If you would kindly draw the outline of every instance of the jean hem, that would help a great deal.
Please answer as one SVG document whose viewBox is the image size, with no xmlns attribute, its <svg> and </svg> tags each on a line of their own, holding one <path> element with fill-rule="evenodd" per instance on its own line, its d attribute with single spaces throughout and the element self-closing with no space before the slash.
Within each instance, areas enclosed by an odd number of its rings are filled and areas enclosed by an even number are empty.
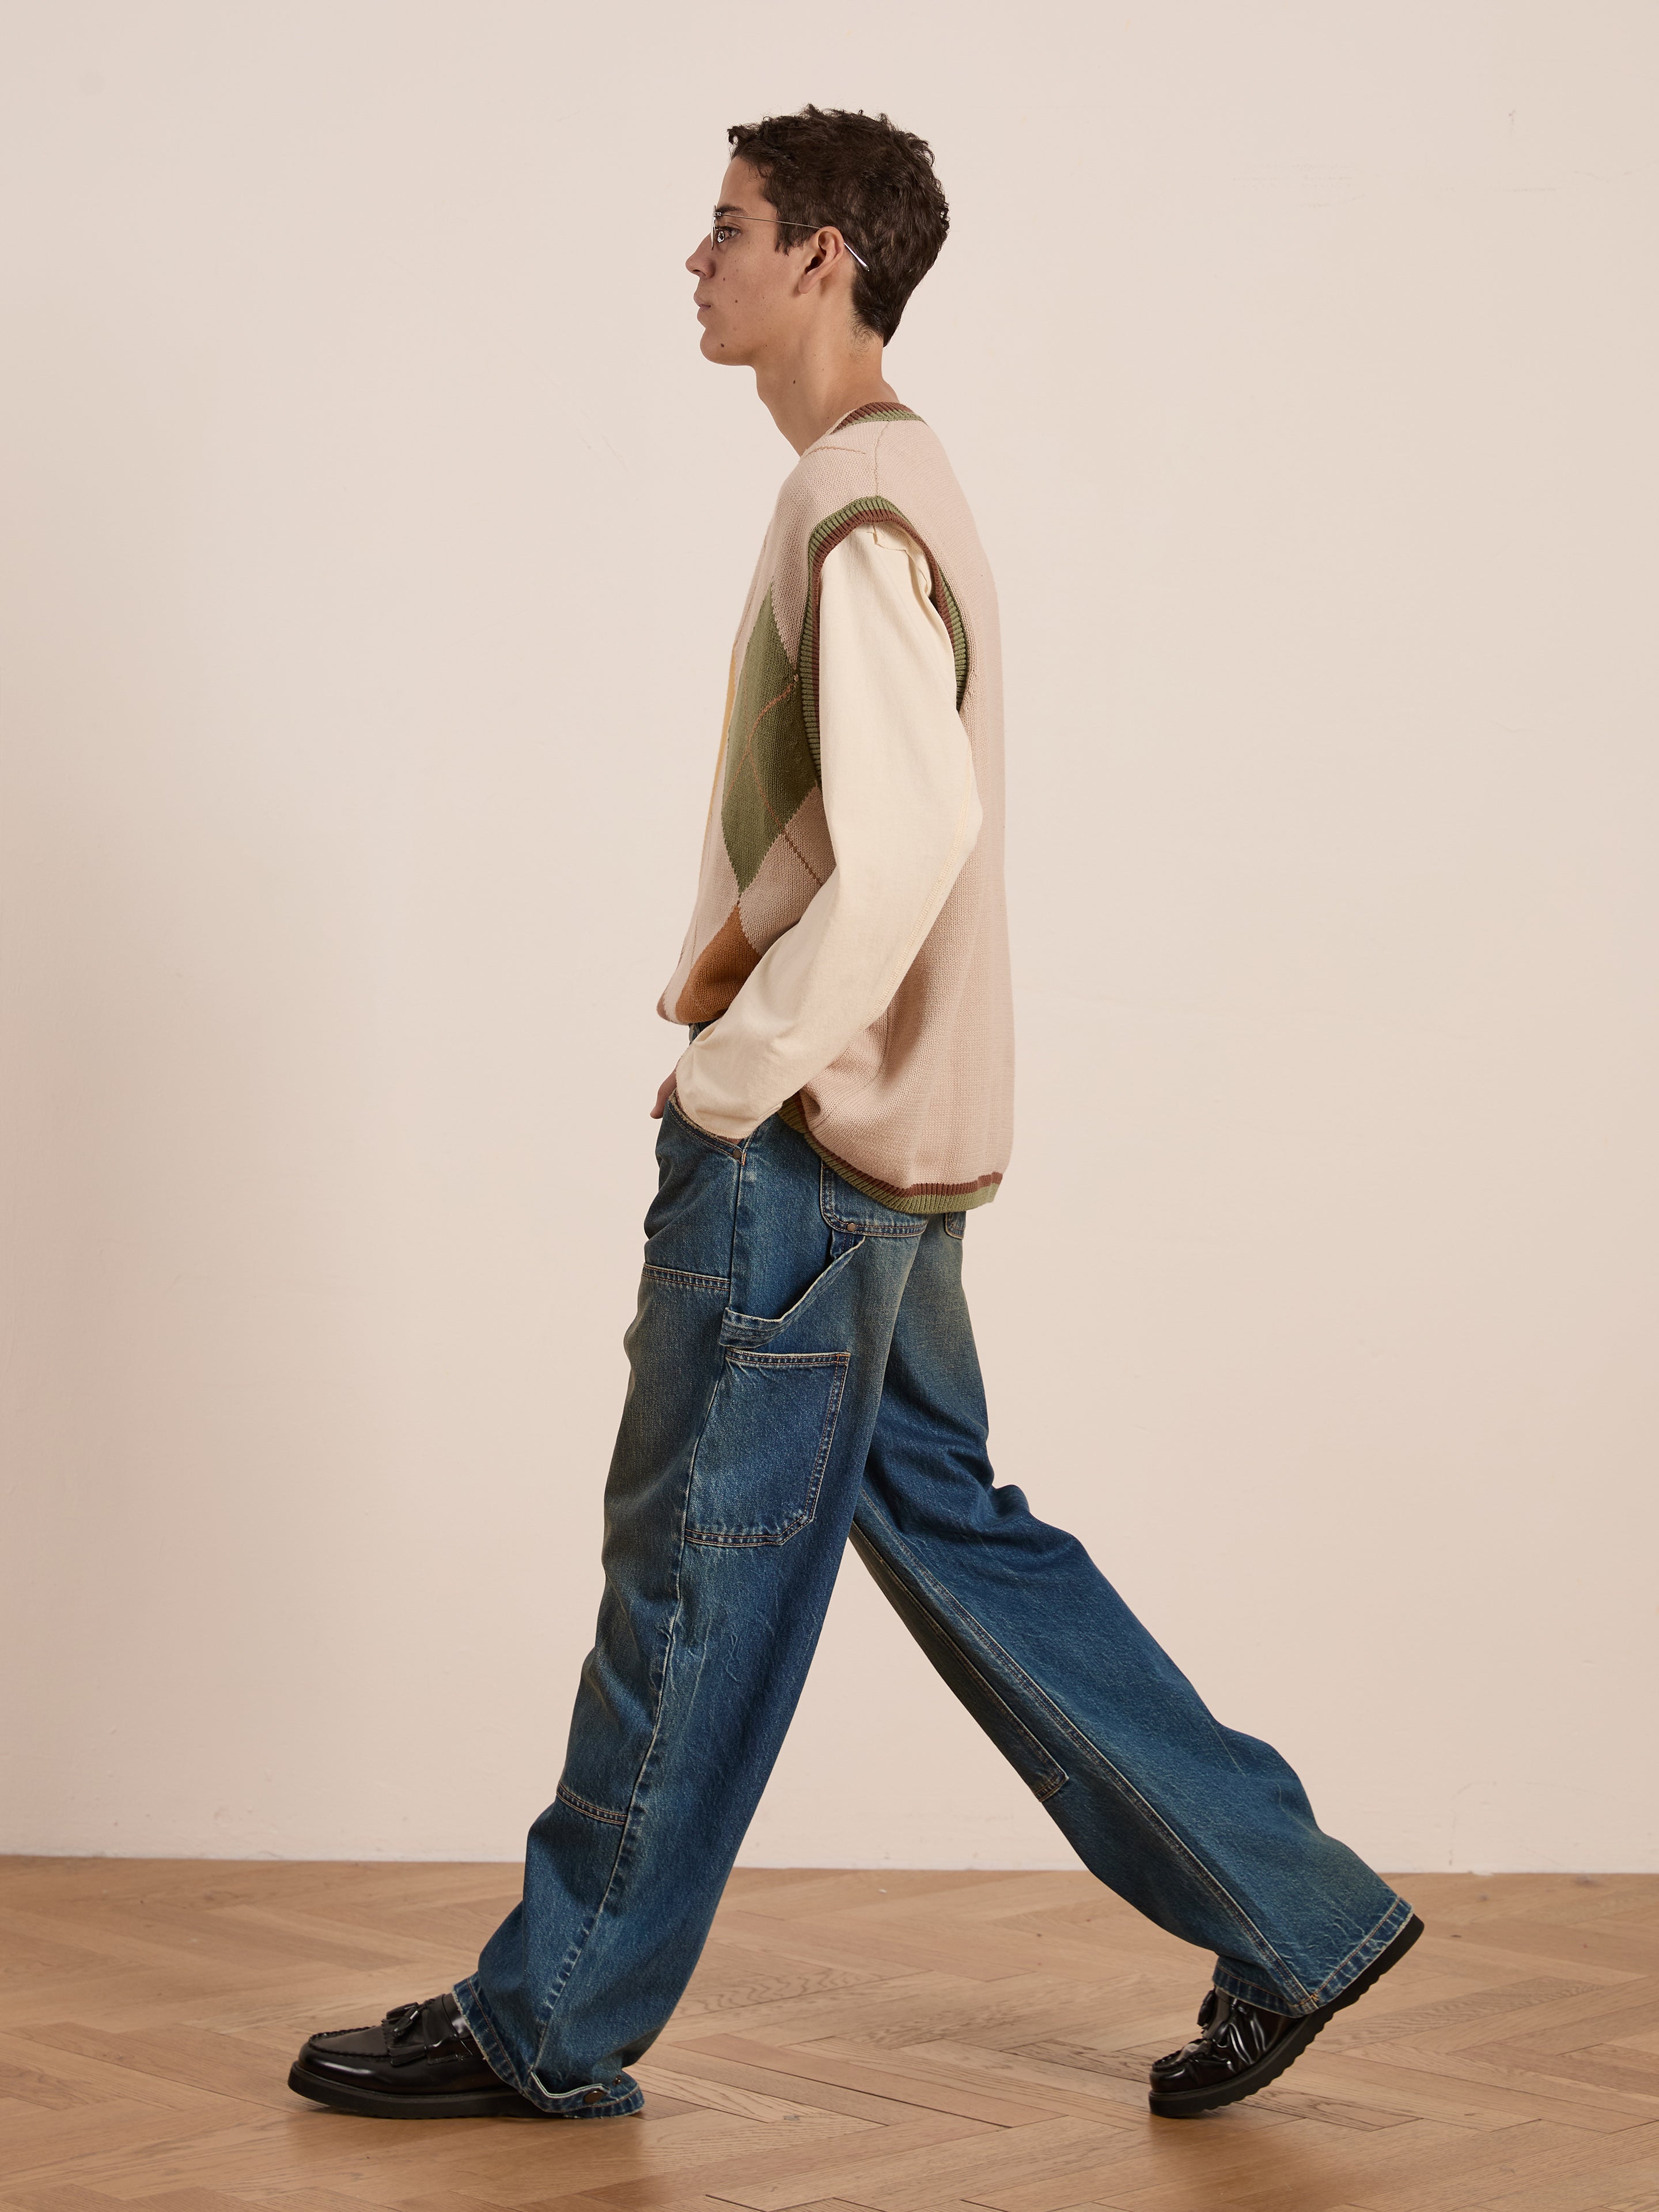
<svg viewBox="0 0 1659 2212">
<path fill-rule="evenodd" d="M 1361 1977 L 1404 1929 L 1412 1916 L 1412 1906 L 1397 1894 L 1383 1916 L 1311 1992 L 1292 2003 L 1280 1990 L 1272 1990 L 1218 1964 L 1213 1977 L 1214 1987 L 1262 2009 L 1293 2018 L 1304 2018 L 1329 2006 L 1343 1991 Z"/>
<path fill-rule="evenodd" d="M 957 1596 L 912 1552 L 889 1515 L 869 1516 L 883 1533 L 893 1555 L 904 1558 L 918 1582 L 934 1594 L 935 1610 L 931 1616 L 965 1657 L 976 1651 L 991 1679 L 1008 1692 L 1017 1711 L 1022 1703 L 1036 1719 L 1036 1705 L 1044 1708 L 1062 1740 L 1081 1752 L 1148 1826 L 1164 1852 L 1200 1883 L 1237 1925 L 1244 1939 L 1261 1947 L 1290 1976 L 1293 1971 L 1230 1887 L 1192 1846 L 1175 1823 L 1086 1733 L 1053 1692 L 1026 1672 Z M 1327 2000 L 1305 1990 L 1296 1977 L 1298 1996 L 1288 2004 L 1282 1993 L 1259 1989 L 1252 2000 L 1267 2010 L 1301 2016 Z M 1231 1991 L 1249 1997 L 1248 1986 Z M 889 1557 L 872 1538 L 872 1546 L 884 1559 Z M 1047 1754 L 1048 1747 L 1040 1735 L 1036 1740 Z M 1218 1964 L 1217 1981 L 1225 1970 Z"/>
<path fill-rule="evenodd" d="M 550 2091 L 532 2069 L 520 2075 L 492 2021 L 475 1975 L 454 1985 L 453 1993 L 467 2027 L 494 2070 L 537 2109 L 551 2115 L 586 2119 L 619 2117 L 638 2112 L 644 2105 L 644 2092 L 632 2078 L 624 2072 L 610 2083 L 590 2081 L 557 2091 Z"/>
</svg>

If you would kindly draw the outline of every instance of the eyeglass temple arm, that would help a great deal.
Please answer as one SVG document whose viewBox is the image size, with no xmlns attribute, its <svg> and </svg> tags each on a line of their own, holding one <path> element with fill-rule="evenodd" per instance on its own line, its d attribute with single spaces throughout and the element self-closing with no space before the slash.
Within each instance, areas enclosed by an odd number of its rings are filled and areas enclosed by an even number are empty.
<svg viewBox="0 0 1659 2212">
<path fill-rule="evenodd" d="M 752 220 L 772 221 L 781 227 L 814 228 L 827 227 L 836 228 L 843 246 L 858 264 L 868 273 L 868 264 L 850 245 L 837 226 L 823 226 L 778 218 L 744 218 Z M 715 222 L 722 219 L 717 216 Z"/>
</svg>

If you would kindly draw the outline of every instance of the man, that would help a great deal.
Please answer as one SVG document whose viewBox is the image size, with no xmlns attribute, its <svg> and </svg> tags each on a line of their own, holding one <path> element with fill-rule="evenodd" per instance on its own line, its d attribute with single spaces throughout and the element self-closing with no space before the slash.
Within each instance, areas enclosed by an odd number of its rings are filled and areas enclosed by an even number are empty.
<svg viewBox="0 0 1659 2212">
<path fill-rule="evenodd" d="M 993 1485 L 983 1395 L 960 1274 L 969 1212 L 995 1197 L 1010 1153 L 1012 1040 L 1002 870 L 1002 735 L 996 598 L 970 516 L 937 439 L 884 380 L 883 348 L 945 240 L 948 214 L 927 146 L 880 118 L 811 108 L 733 131 L 711 231 L 690 258 L 705 358 L 755 369 L 758 394 L 800 459 L 782 488 L 738 629 L 693 920 L 659 1008 L 690 1041 L 658 1094 L 659 1190 L 650 1208 L 626 1402 L 605 1495 L 605 1590 L 555 1799 L 529 1834 L 523 1897 L 454 1991 L 392 2011 L 378 2027 L 313 2036 L 289 2077 L 301 2094 L 356 2112 L 410 2118 L 512 2112 L 604 2118 L 637 2112 L 643 2095 L 626 2071 L 661 2031 L 690 1976 L 798 1699 L 848 1538 L 933 1662 L 1100 1878 L 1165 1928 L 1218 1954 L 1196 2039 L 1152 2069 L 1152 2111 L 1184 2116 L 1231 2101 L 1269 2082 L 1421 1932 L 1408 1905 L 1316 1824 L 1297 1777 L 1268 1746 L 1221 1727 L 1071 1537 L 1035 1519 L 1018 1488 Z"/>
</svg>

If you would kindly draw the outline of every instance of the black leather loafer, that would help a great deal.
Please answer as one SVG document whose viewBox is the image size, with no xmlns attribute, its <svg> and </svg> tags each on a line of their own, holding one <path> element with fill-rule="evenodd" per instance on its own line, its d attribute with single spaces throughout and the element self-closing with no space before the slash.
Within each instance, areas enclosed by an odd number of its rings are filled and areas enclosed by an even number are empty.
<svg viewBox="0 0 1659 2212">
<path fill-rule="evenodd" d="M 465 2023 L 454 1995 L 449 1993 L 393 2008 L 378 2026 L 319 2033 L 307 2039 L 289 2075 L 289 2088 L 319 2103 L 366 2117 L 409 2118 L 486 2117 L 550 2118 L 494 2073 Z"/>
<path fill-rule="evenodd" d="M 1414 1914 L 1376 1960 L 1332 2001 L 1309 2014 L 1294 2017 L 1270 2012 L 1212 1986 L 1197 2015 L 1200 2034 L 1176 2052 L 1156 2061 L 1152 2067 L 1149 2103 L 1153 2115 L 1173 2118 L 1193 2117 L 1244 2098 L 1270 2083 L 1298 2057 L 1336 2012 L 1352 2003 L 1400 1960 L 1423 1932 L 1423 1924 Z"/>
</svg>

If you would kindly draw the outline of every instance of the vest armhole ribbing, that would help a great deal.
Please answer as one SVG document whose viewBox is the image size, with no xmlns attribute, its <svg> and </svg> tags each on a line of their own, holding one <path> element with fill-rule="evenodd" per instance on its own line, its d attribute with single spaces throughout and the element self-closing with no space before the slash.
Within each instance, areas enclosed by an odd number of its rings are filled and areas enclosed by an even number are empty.
<svg viewBox="0 0 1659 2212">
<path fill-rule="evenodd" d="M 865 496 L 849 502 L 820 521 L 808 539 L 806 594 L 797 662 L 801 709 L 814 770 L 822 781 L 818 708 L 817 627 L 823 567 L 830 552 L 855 530 L 884 520 L 902 531 L 921 551 L 928 564 L 931 599 L 950 635 L 956 672 L 956 705 L 959 713 L 969 685 L 969 659 L 965 625 L 955 597 L 927 540 L 896 503 L 878 496 Z"/>
</svg>

